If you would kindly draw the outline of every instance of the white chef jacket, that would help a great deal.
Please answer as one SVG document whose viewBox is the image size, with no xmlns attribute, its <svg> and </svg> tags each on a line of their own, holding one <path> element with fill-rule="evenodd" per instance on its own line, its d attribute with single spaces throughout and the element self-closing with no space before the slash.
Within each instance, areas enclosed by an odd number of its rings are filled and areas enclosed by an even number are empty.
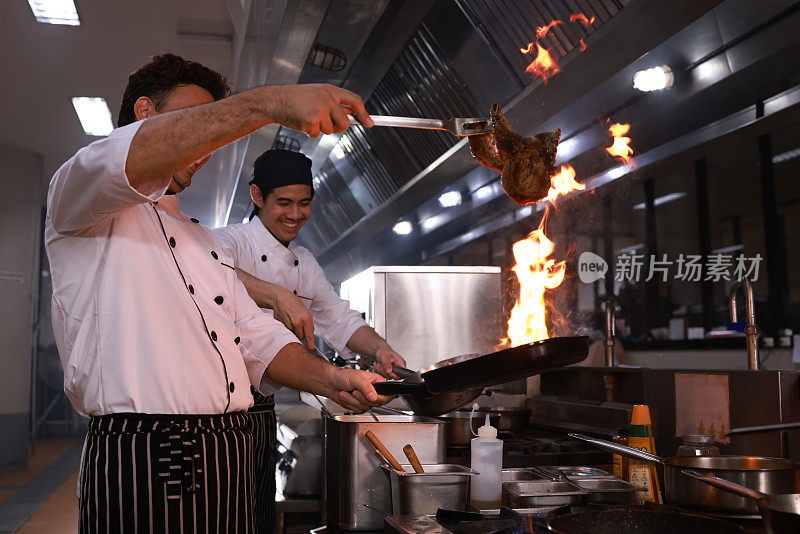
<svg viewBox="0 0 800 534">
<path fill-rule="evenodd" d="M 366 324 L 360 313 L 351 309 L 348 302 L 340 298 L 326 278 L 322 269 L 310 251 L 291 242 L 286 247 L 269 232 L 257 216 L 248 222 L 231 225 L 213 230 L 223 247 L 223 251 L 234 259 L 235 266 L 260 279 L 293 291 L 311 312 L 315 327 L 315 333 L 324 339 L 340 353 L 345 352 L 347 343 L 355 331 Z"/>
<path fill-rule="evenodd" d="M 245 291 L 213 233 L 179 211 L 176 195 L 164 195 L 170 179 L 150 183 L 147 190 L 137 191 L 129 183 L 124 171 L 129 147 L 141 121 L 112 131 L 111 135 L 80 150 L 53 175 L 48 194 L 45 239 L 53 283 L 52 323 L 63 368 L 65 391 L 76 411 L 89 415 L 128 412 L 163 414 L 214 414 L 246 410 L 253 404 L 253 385 L 268 395 L 280 387 L 263 376 L 268 364 L 282 347 L 297 340 L 283 325 L 257 307 Z"/>
</svg>

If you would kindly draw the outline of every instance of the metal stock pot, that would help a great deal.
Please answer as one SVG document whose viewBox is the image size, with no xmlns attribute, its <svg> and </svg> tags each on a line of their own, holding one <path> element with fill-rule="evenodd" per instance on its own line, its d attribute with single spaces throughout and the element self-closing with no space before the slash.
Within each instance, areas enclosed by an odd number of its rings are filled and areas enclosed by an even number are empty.
<svg viewBox="0 0 800 534">
<path fill-rule="evenodd" d="M 673 505 L 689 509 L 711 513 L 739 515 L 757 515 L 759 511 L 756 501 L 709 486 L 682 473 L 683 470 L 689 469 L 704 475 L 719 477 L 766 494 L 784 494 L 800 492 L 800 463 L 777 458 L 749 456 L 737 456 L 661 457 L 619 444 L 578 434 L 570 434 L 571 437 L 584 440 L 606 450 L 620 454 L 633 459 L 656 462 L 664 466 L 664 495 L 667 502 Z"/>
</svg>

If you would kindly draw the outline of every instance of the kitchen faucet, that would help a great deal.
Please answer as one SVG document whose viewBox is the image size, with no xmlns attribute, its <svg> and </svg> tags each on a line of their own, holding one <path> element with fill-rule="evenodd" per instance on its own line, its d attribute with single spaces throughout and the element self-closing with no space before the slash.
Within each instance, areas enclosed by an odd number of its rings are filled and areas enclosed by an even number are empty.
<svg viewBox="0 0 800 534">
<path fill-rule="evenodd" d="M 744 281 L 734 284 L 730 290 L 730 320 L 733 324 L 738 322 L 737 305 L 737 294 L 740 287 L 744 290 L 747 315 L 747 325 L 744 330 L 746 337 L 748 360 L 748 370 L 759 370 L 760 366 L 759 361 L 758 337 L 760 333 L 760 329 L 756 324 L 754 306 L 754 297 L 752 283 L 746 279 Z"/>
</svg>

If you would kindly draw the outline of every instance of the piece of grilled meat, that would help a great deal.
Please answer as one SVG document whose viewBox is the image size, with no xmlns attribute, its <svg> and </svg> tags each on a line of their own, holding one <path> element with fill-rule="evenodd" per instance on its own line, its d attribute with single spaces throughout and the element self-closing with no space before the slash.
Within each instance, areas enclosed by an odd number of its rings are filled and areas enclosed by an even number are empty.
<svg viewBox="0 0 800 534">
<path fill-rule="evenodd" d="M 499 106 L 495 103 L 490 112 L 495 126 L 492 134 L 469 135 L 470 147 L 473 155 L 480 164 L 501 172 L 501 183 L 508 196 L 521 205 L 537 202 L 547 195 L 555 169 L 556 152 L 561 133 L 560 129 L 538 134 L 533 137 L 524 137 L 514 132 Z"/>
</svg>

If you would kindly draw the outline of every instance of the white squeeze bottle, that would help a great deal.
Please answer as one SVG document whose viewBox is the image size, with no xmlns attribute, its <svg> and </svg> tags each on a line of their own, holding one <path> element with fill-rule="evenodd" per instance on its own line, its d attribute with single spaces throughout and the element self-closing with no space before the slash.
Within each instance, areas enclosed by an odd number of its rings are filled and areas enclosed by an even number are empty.
<svg viewBox="0 0 800 534">
<path fill-rule="evenodd" d="M 502 457 L 503 441 L 497 438 L 497 429 L 491 426 L 488 412 L 484 424 L 478 429 L 477 437 L 471 440 L 471 468 L 479 474 L 471 475 L 470 490 L 470 504 L 481 510 L 496 509 L 502 507 L 501 496 Z"/>
</svg>

